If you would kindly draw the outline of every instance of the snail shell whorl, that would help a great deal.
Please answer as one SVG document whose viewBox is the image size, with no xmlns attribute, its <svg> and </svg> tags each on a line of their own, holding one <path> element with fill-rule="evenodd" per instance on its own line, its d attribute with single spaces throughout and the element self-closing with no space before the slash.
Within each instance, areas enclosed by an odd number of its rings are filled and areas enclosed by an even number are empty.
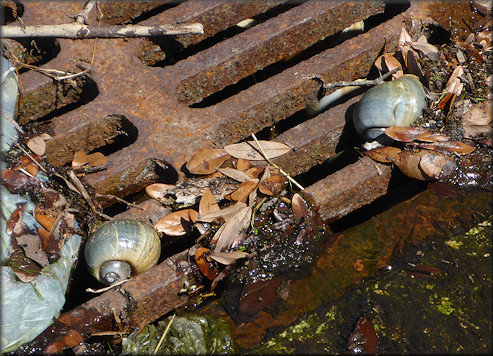
<svg viewBox="0 0 493 356">
<path fill-rule="evenodd" d="M 118 280 L 128 278 L 128 267 L 124 267 L 126 262 L 130 266 L 131 274 L 135 275 L 145 271 L 157 264 L 161 250 L 160 239 L 154 228 L 150 224 L 134 220 L 120 219 L 110 221 L 104 224 L 92 234 L 86 243 L 85 250 L 86 263 L 89 271 L 96 279 L 105 284 L 112 284 Z M 108 273 L 109 280 L 103 277 Z M 101 274 L 101 269 L 104 264 L 103 272 Z"/>
<path fill-rule="evenodd" d="M 426 106 L 426 94 L 424 89 L 417 76 L 409 74 L 407 74 L 395 80 L 378 85 L 368 90 L 357 104 L 353 113 L 353 120 L 355 128 L 359 135 L 368 140 L 373 140 L 383 133 L 386 127 L 395 126 L 409 126 L 419 117 Z"/>
</svg>

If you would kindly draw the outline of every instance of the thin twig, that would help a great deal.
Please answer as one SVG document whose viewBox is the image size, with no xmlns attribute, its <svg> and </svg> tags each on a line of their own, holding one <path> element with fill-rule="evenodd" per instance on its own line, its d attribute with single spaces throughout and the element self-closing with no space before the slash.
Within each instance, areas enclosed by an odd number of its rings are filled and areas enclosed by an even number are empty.
<svg viewBox="0 0 493 356">
<path fill-rule="evenodd" d="M 175 315 L 173 315 L 170 320 L 160 339 L 153 353 L 153 355 L 155 355 L 162 344 L 167 333 L 175 317 Z"/>
<path fill-rule="evenodd" d="M 266 154 L 256 137 L 254 133 L 252 132 L 251 136 L 252 136 L 254 140 L 257 144 L 260 151 L 265 160 L 271 165 L 278 169 L 280 173 L 284 175 L 287 179 L 297 186 L 301 191 L 305 188 L 302 186 L 297 182 L 287 173 L 278 166 L 271 161 Z"/>
<path fill-rule="evenodd" d="M 47 173 L 47 170 L 36 160 L 21 146 L 16 142 L 14 142 L 15 145 L 22 150 L 22 152 L 28 156 L 43 172 Z"/>
<path fill-rule="evenodd" d="M 0 26 L 0 32 L 4 38 L 29 38 L 42 37 L 63 38 L 78 39 L 101 38 L 125 38 L 148 37 L 172 35 L 203 34 L 203 26 L 199 23 L 175 24 L 169 24 L 152 26 L 132 25 L 119 26 L 115 25 L 90 26 L 74 22 L 74 23 L 55 25 L 34 25 L 22 27 L 20 26 Z"/>
<path fill-rule="evenodd" d="M 96 289 L 88 288 L 86 290 L 86 292 L 95 293 L 95 294 L 104 292 L 129 281 L 130 279 L 128 278 L 123 280 L 122 280 L 115 283 L 111 285 L 110 286 L 95 290 Z"/>
<path fill-rule="evenodd" d="M 146 209 L 138 205 L 130 203 L 123 199 L 111 194 L 102 194 L 96 193 L 96 197 L 103 197 L 115 199 L 118 201 L 123 203 L 130 207 L 136 208 L 141 210 L 145 210 Z"/>
<path fill-rule="evenodd" d="M 89 205 L 92 211 L 96 214 L 108 220 L 112 220 L 112 217 L 109 216 L 97 210 L 95 205 L 89 195 L 87 191 L 73 171 L 69 171 L 69 176 L 75 186 L 80 193 Z"/>
<path fill-rule="evenodd" d="M 348 81 L 341 81 L 327 84 L 323 85 L 324 90 L 325 89 L 331 89 L 336 87 L 357 86 L 374 86 L 383 83 L 385 79 L 395 73 L 399 70 L 401 70 L 400 66 L 388 72 L 373 80 Z"/>
</svg>

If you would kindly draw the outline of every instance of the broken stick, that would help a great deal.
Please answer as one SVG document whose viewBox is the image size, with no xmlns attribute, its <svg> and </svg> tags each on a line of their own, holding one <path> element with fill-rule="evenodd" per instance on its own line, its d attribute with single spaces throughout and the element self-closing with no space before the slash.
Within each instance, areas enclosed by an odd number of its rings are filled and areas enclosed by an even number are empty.
<svg viewBox="0 0 493 356">
<path fill-rule="evenodd" d="M 203 26 L 199 23 L 179 24 L 169 25 L 171 24 L 152 26 L 135 25 L 117 26 L 88 26 L 77 22 L 67 24 L 57 25 L 10 26 L 0 26 L 1 37 L 8 38 L 21 38 L 44 37 L 66 38 L 77 39 L 100 38 L 126 38 L 145 37 L 169 35 L 203 34 Z"/>
</svg>

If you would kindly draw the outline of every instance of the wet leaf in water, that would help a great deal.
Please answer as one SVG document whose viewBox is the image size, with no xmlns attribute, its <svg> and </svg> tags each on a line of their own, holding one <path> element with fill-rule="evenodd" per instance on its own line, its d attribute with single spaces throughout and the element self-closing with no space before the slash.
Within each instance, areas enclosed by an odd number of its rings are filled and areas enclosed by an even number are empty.
<svg viewBox="0 0 493 356">
<path fill-rule="evenodd" d="M 422 155 L 420 161 L 419 166 L 426 175 L 433 178 L 438 179 L 443 179 L 450 178 L 457 171 L 457 166 L 452 158 L 443 154 L 435 152 L 430 152 Z"/>
<path fill-rule="evenodd" d="M 204 216 L 210 213 L 220 211 L 220 208 L 213 194 L 209 188 L 206 188 L 200 200 L 199 205 L 199 216 Z"/>
<path fill-rule="evenodd" d="M 308 216 L 310 212 L 308 204 L 305 201 L 301 196 L 301 195 L 297 193 L 295 194 L 294 194 L 291 200 L 292 209 L 296 220 L 300 220 L 301 218 L 306 217 Z"/>
<path fill-rule="evenodd" d="M 16 240 L 19 246 L 23 248 L 26 257 L 38 263 L 40 266 L 45 267 L 48 263 L 47 255 L 42 249 L 41 242 L 39 236 L 31 234 L 26 234 L 19 236 L 15 237 Z"/>
<path fill-rule="evenodd" d="M 368 151 L 365 152 L 365 154 L 374 160 L 381 163 L 389 163 L 394 162 L 399 159 L 398 153 L 402 151 L 402 150 L 396 147 L 388 146 L 384 146 L 382 147 L 378 147 L 372 150 Z"/>
<path fill-rule="evenodd" d="M 199 247 L 196 252 L 194 257 L 197 265 L 201 273 L 207 278 L 212 281 L 219 274 L 219 270 L 208 260 L 208 255 L 210 252 L 209 248 Z"/>
<path fill-rule="evenodd" d="M 251 178 L 245 173 L 239 170 L 231 168 L 219 168 L 218 171 L 222 173 L 222 174 L 239 182 L 243 182 L 251 180 Z"/>
<path fill-rule="evenodd" d="M 13 271 L 19 279 L 23 282 L 27 283 L 32 281 L 39 275 L 41 271 L 41 267 L 31 260 L 26 257 L 21 247 L 19 247 L 16 243 L 13 249 L 11 243 L 11 252 L 6 264 L 11 267 Z"/>
<path fill-rule="evenodd" d="M 406 270 L 408 274 L 416 277 L 429 279 L 430 278 L 435 278 L 443 274 L 445 272 L 439 268 L 432 266 L 421 264 L 420 264 Z"/>
<path fill-rule="evenodd" d="M 248 160 L 265 160 L 264 156 L 255 141 L 247 141 L 245 142 L 229 145 L 223 148 L 231 155 L 236 158 L 242 158 Z M 266 155 L 268 159 L 271 159 L 282 155 L 290 151 L 292 149 L 290 147 L 282 143 L 270 141 L 260 140 L 258 141 Z"/>
<path fill-rule="evenodd" d="M 6 188 L 15 193 L 24 193 L 28 190 L 34 188 L 38 188 L 41 184 L 40 180 L 32 177 L 19 170 L 13 169 L 1 169 L 2 182 Z"/>
<path fill-rule="evenodd" d="M 360 317 L 357 322 L 356 326 L 347 343 L 346 349 L 349 353 L 358 354 L 374 354 L 378 353 L 378 340 L 375 329 L 371 320 L 366 317 Z"/>
<path fill-rule="evenodd" d="M 150 185 L 145 188 L 147 194 L 151 197 L 157 200 L 164 198 L 167 193 L 172 189 L 176 187 L 175 185 L 166 184 L 160 183 L 155 183 Z"/>
<path fill-rule="evenodd" d="M 46 144 L 44 139 L 38 136 L 37 136 L 28 140 L 26 144 L 32 152 L 39 156 L 40 156 L 44 155 L 46 148 Z"/>
<path fill-rule="evenodd" d="M 257 314 L 257 313 L 266 308 L 274 302 L 276 296 L 276 292 L 280 284 L 279 278 L 274 278 L 272 279 L 259 281 L 245 285 L 241 293 L 239 303 L 239 316 L 241 321 L 246 321 Z"/>
<path fill-rule="evenodd" d="M 251 217 L 252 213 L 252 206 L 246 206 L 237 212 L 233 217 L 220 227 L 214 236 L 212 240 L 217 242 L 213 252 L 221 252 L 222 249 L 229 246 L 243 230 L 247 228 L 250 224 Z"/>
<path fill-rule="evenodd" d="M 258 179 L 256 179 L 252 181 L 246 181 L 240 184 L 237 189 L 230 194 L 224 198 L 233 201 L 246 201 L 250 193 L 256 189 L 258 183 Z"/>
<path fill-rule="evenodd" d="M 201 149 L 194 153 L 194 155 L 186 162 L 186 167 L 190 173 L 195 174 L 210 174 L 216 171 L 216 169 L 220 167 L 223 162 L 227 160 L 231 156 L 223 149 L 218 149 L 204 148 L 206 149 Z"/>
</svg>

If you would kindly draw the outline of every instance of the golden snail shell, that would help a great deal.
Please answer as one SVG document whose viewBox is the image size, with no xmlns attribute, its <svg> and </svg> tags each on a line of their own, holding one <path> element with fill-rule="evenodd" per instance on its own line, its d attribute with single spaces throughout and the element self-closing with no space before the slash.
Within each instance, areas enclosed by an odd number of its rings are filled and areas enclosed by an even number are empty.
<svg viewBox="0 0 493 356">
<path fill-rule="evenodd" d="M 92 234 L 86 243 L 85 250 L 85 255 L 86 263 L 90 273 L 98 280 L 102 283 L 109 285 L 145 271 L 157 264 L 161 250 L 160 238 L 154 228 L 150 225 L 146 223 L 134 220 L 122 219 L 117 219 L 105 223 Z"/>
<path fill-rule="evenodd" d="M 426 106 L 426 94 L 424 89 L 417 76 L 409 74 L 406 74 L 395 80 L 378 85 L 368 90 L 355 107 L 353 114 L 353 121 L 356 130 L 361 137 L 369 141 L 374 140 L 384 133 L 385 128 L 392 126 L 409 126 L 419 117 Z"/>
</svg>

